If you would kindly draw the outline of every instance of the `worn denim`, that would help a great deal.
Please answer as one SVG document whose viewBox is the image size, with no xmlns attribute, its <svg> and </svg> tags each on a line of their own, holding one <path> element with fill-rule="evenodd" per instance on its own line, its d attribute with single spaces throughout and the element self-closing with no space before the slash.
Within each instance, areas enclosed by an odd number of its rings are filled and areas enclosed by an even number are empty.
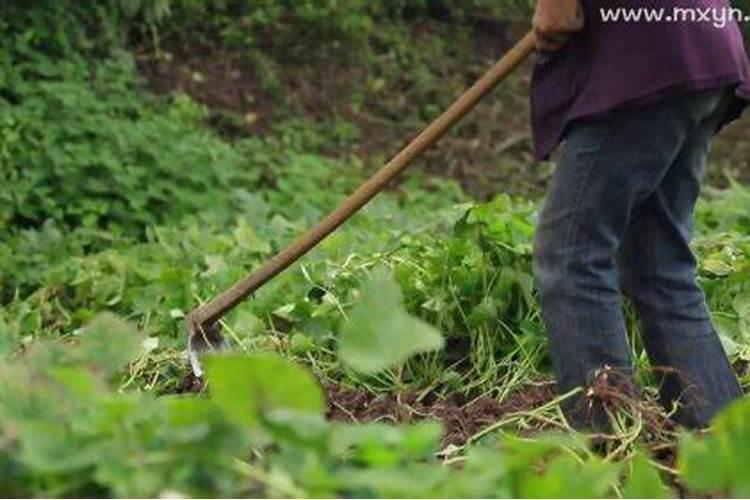
<svg viewBox="0 0 750 500">
<path fill-rule="evenodd" d="M 727 90 L 677 94 L 645 106 L 615 111 L 596 119 L 575 123 L 569 128 L 536 233 L 534 265 L 535 278 L 550 343 L 550 353 L 561 392 L 589 384 L 596 370 L 606 367 L 627 372 L 633 370 L 622 307 L 622 294 L 629 296 L 639 316 L 644 344 L 655 372 L 659 374 L 662 403 L 671 410 L 678 402 L 674 420 L 689 427 L 705 426 L 717 411 L 742 393 L 711 320 L 703 292 L 696 281 L 696 262 L 689 246 L 692 235 L 692 219 L 710 143 L 721 118 Z M 565 409 L 574 426 L 592 426 L 580 409 L 588 403 L 584 394 L 569 401 Z"/>
</svg>

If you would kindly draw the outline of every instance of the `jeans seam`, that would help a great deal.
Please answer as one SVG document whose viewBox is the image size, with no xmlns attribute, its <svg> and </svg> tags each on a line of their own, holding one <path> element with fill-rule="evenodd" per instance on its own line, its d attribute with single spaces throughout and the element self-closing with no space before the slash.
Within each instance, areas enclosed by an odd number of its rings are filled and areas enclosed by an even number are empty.
<svg viewBox="0 0 750 500">
<path fill-rule="evenodd" d="M 574 198 L 573 209 L 570 226 L 567 231 L 564 247 L 565 251 L 562 269 L 564 274 L 569 274 L 568 269 L 570 262 L 570 247 L 574 237 L 578 233 L 580 208 L 584 193 L 588 184 L 594 169 L 599 159 L 599 152 L 610 135 L 612 128 L 609 122 L 605 131 L 594 149 L 595 152 L 591 153 L 591 159 L 585 165 L 586 170 L 579 187 Z M 585 384 L 589 374 L 586 370 L 586 364 L 584 361 L 584 356 L 579 356 L 577 359 L 578 370 L 582 372 L 584 384 Z M 563 287 L 562 293 L 567 294 L 570 289 L 570 280 L 565 280 Z"/>
<path fill-rule="evenodd" d="M 585 171 L 584 176 L 574 198 L 573 209 L 571 224 L 566 234 L 564 247 L 566 250 L 570 248 L 574 235 L 578 233 L 579 226 L 580 208 L 583 196 L 595 166 L 598 162 L 599 158 L 598 152 L 603 146 L 610 135 L 611 127 L 608 123 L 607 129 L 594 149 L 597 152 L 592 154 L 590 161 L 585 164 Z M 570 258 L 570 254 L 566 251 L 563 266 L 563 271 L 567 274 Z M 567 289 L 569 283 L 566 279 L 565 285 Z"/>
</svg>

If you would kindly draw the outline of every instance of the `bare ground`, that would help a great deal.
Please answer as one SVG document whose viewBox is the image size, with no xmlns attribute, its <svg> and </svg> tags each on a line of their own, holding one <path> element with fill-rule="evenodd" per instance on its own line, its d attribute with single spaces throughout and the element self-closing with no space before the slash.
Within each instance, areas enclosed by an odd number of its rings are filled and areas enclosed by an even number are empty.
<svg viewBox="0 0 750 500">
<path fill-rule="evenodd" d="M 333 386 L 327 388 L 328 407 L 327 416 L 331 420 L 357 423 L 378 421 L 395 424 L 412 423 L 427 419 L 432 419 L 442 422 L 445 429 L 444 444 L 462 445 L 478 432 L 514 413 L 531 411 L 554 399 L 554 384 L 550 382 L 541 382 L 536 384 L 529 384 L 525 387 L 514 392 L 501 401 L 485 396 L 470 400 L 459 394 L 451 394 L 443 399 L 433 395 L 419 401 L 417 393 L 398 394 L 394 393 L 375 395 L 356 389 Z"/>
<path fill-rule="evenodd" d="M 211 123 L 221 132 L 231 137 L 262 134 L 284 113 L 320 122 L 340 117 L 358 126 L 363 133 L 354 146 L 323 153 L 344 157 L 352 153 L 375 160 L 373 167 L 393 154 L 426 124 L 408 97 L 409 88 L 389 88 L 384 96 L 365 93 L 362 106 L 352 106 L 354 91 L 361 92 L 366 82 L 379 78 L 367 67 L 334 59 L 304 64 L 275 64 L 282 90 L 269 91 L 268 76 L 244 53 L 223 48 L 216 44 L 195 45 L 182 41 L 168 41 L 159 57 L 151 48 L 141 47 L 138 51 L 138 64 L 151 89 L 159 94 L 185 93 L 208 107 L 211 113 Z M 412 168 L 458 180 L 468 192 L 481 199 L 487 199 L 499 191 L 528 196 L 539 196 L 544 193 L 552 167 L 534 162 L 531 151 L 526 90 L 531 77 L 528 64 L 483 101 L 458 128 L 447 136 Z M 446 61 L 444 75 L 435 75 L 434 79 L 445 79 L 447 95 L 456 94 L 468 85 L 513 43 L 514 33 L 510 32 L 500 35 L 490 30 L 478 30 L 473 36 L 470 56 L 462 60 Z M 708 175 L 710 185 L 724 187 L 729 177 L 750 184 L 750 120 L 746 117 L 725 130 L 716 142 Z M 415 26 L 415 44 L 423 37 L 449 36 L 433 26 Z"/>
<path fill-rule="evenodd" d="M 441 422 L 445 430 L 443 441 L 444 445 L 462 445 L 480 431 L 510 415 L 525 412 L 530 412 L 553 400 L 555 396 L 555 386 L 553 381 L 539 381 L 525 386 L 513 392 L 501 401 L 488 396 L 470 399 L 463 395 L 455 393 L 444 396 L 429 394 L 420 399 L 418 392 L 374 394 L 363 390 L 335 385 L 324 386 L 327 405 L 326 417 L 333 421 L 355 423 L 378 422 L 393 424 L 404 424 L 413 423 L 429 419 Z M 206 389 L 203 380 L 188 373 L 176 393 L 201 393 Z"/>
</svg>

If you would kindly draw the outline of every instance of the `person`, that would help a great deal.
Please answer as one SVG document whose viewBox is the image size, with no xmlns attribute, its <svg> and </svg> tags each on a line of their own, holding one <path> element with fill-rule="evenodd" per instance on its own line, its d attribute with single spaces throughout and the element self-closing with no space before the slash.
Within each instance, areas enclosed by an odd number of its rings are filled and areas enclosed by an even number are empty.
<svg viewBox="0 0 750 500">
<path fill-rule="evenodd" d="M 601 397 L 601 383 L 614 385 L 625 394 L 637 395 L 639 390 L 625 381 L 633 381 L 633 369 L 622 306 L 622 295 L 628 296 L 639 316 L 644 346 L 659 382 L 660 398 L 678 424 L 692 428 L 707 426 L 716 412 L 743 393 L 710 318 L 703 292 L 696 281 L 696 262 L 690 248 L 693 214 L 712 137 L 724 124 L 738 117 L 750 97 L 750 71 L 738 21 L 727 19 L 732 12 L 728 0 L 538 0 L 533 23 L 539 55 L 534 68 L 531 101 L 533 136 L 537 156 L 543 160 L 559 148 L 556 167 L 539 221 L 534 244 L 534 275 L 549 340 L 550 355 L 561 393 L 580 387 L 587 389 L 566 400 L 563 410 L 574 427 L 595 429 L 607 425 L 606 398 Z"/>
</svg>

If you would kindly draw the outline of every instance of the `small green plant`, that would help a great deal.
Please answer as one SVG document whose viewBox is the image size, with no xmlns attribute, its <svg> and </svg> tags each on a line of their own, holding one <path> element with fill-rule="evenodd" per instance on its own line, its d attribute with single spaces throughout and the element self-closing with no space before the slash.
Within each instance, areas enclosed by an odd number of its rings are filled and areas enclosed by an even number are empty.
<svg viewBox="0 0 750 500">
<path fill-rule="evenodd" d="M 439 350 L 444 346 L 442 335 L 430 325 L 420 320 L 410 317 L 403 307 L 401 294 L 397 284 L 384 271 L 379 270 L 362 290 L 364 297 L 353 309 L 341 333 L 339 353 L 342 360 L 358 371 L 365 373 L 375 373 L 389 367 L 390 363 L 401 364 L 417 353 Z"/>
<path fill-rule="evenodd" d="M 740 498 L 750 496 L 750 480 L 745 472 L 750 466 L 750 456 L 747 443 L 750 442 L 750 421 L 747 417 L 750 413 L 750 400 L 743 399 L 727 409 L 715 419 L 711 432 L 706 436 L 696 436 L 685 433 L 680 443 L 679 468 L 688 487 L 697 492 L 720 492 Z"/>
<path fill-rule="evenodd" d="M 5 359 L 0 372 L 1 460 L 4 465 L 0 480 L 4 494 L 14 496 L 157 496 L 171 490 L 193 495 L 233 495 L 242 479 L 232 465 L 233 456 L 244 454 L 247 442 L 240 431 L 230 425 L 207 401 L 174 397 L 155 398 L 147 394 L 123 394 L 116 391 L 122 367 L 144 355 L 143 338 L 131 327 L 115 317 L 104 315 L 96 318 L 80 333 L 67 341 L 40 343 L 14 360 Z"/>
<path fill-rule="evenodd" d="M 470 450 L 460 469 L 444 465 L 435 457 L 442 427 L 429 422 L 407 427 L 329 423 L 324 421 L 322 391 L 312 377 L 303 369 L 276 355 L 214 356 L 207 361 L 208 398 L 174 396 L 155 398 L 148 394 L 116 391 L 124 363 L 135 363 L 144 353 L 144 339 L 133 327 L 110 315 L 98 316 L 73 339 L 42 343 L 0 368 L 0 460 L 4 466 L 0 479 L 4 493 L 19 496 L 38 494 L 50 496 L 119 496 L 200 495 L 405 497 L 505 497 L 602 497 L 617 488 L 619 467 L 588 453 L 584 440 L 551 436 L 534 440 L 503 437 L 498 443 L 480 445 Z M 664 491 L 649 463 L 640 458 L 634 462 L 626 492 Z M 401 356 L 399 347 L 378 350 L 381 357 Z M 631 483 L 644 480 L 639 489 Z"/>
</svg>

